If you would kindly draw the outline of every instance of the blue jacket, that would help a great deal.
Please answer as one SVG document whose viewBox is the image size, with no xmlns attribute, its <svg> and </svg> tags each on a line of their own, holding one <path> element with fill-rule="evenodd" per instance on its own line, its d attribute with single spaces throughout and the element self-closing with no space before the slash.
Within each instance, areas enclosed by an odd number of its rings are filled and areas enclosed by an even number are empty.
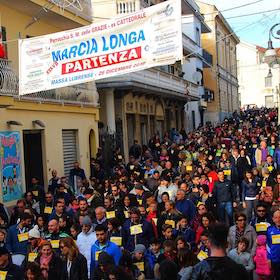
<svg viewBox="0 0 280 280">
<path fill-rule="evenodd" d="M 154 235 L 152 226 L 149 222 L 145 220 L 141 220 L 139 224 L 142 224 L 142 233 L 137 234 L 136 236 L 130 234 L 130 227 L 133 225 L 130 220 L 126 220 L 122 228 L 122 235 L 124 243 L 124 248 L 129 251 L 131 252 L 135 249 L 135 244 L 141 244 L 145 245 L 146 248 L 148 248 Z"/>
<path fill-rule="evenodd" d="M 275 226 L 270 226 L 267 230 L 267 245 L 268 259 L 272 261 L 274 263 L 280 264 L 280 228 L 278 228 Z M 278 240 L 279 244 L 272 244 L 272 239 L 274 235 L 278 235 Z"/>
<path fill-rule="evenodd" d="M 116 265 L 118 265 L 121 256 L 121 252 L 119 247 L 114 243 L 110 241 L 107 241 L 106 245 L 101 247 L 99 242 L 98 240 L 92 245 L 91 250 L 91 262 L 90 266 L 91 274 L 92 276 L 93 271 L 97 266 L 98 263 L 96 259 L 96 252 L 101 251 L 108 253 L 109 255 L 113 257 Z"/>
<path fill-rule="evenodd" d="M 9 252 L 13 254 L 24 254 L 24 256 L 27 252 L 28 240 L 20 242 L 19 243 L 18 234 L 28 232 L 28 231 L 25 227 L 22 231 L 22 232 L 19 231 L 18 224 L 12 226 L 8 228 L 7 238 L 6 247 Z"/>
<path fill-rule="evenodd" d="M 175 204 L 176 209 L 182 213 L 187 219 L 188 222 L 191 222 L 194 217 L 196 213 L 196 209 L 194 204 L 191 200 L 187 199 L 183 199 L 185 200 L 176 201 L 176 206 Z"/>
<path fill-rule="evenodd" d="M 242 181 L 242 199 L 244 202 L 245 198 L 246 197 L 251 197 L 255 198 L 258 193 L 259 193 L 260 187 L 258 186 L 258 182 L 257 178 L 254 178 L 252 182 L 253 183 L 250 183 L 245 180 Z"/>
<path fill-rule="evenodd" d="M 274 153 L 273 159 L 274 157 L 274 163 L 275 161 L 279 169 L 280 165 L 280 148 L 278 147 L 277 147 Z"/>
</svg>

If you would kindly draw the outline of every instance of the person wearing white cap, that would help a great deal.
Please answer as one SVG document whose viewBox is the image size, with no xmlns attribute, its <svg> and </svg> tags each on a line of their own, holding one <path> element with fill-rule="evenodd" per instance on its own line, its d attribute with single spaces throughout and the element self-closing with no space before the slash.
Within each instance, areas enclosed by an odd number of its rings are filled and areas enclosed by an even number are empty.
<svg viewBox="0 0 280 280">
<path fill-rule="evenodd" d="M 82 228 L 82 232 L 78 235 L 77 240 L 77 246 L 79 249 L 80 253 L 84 255 L 85 256 L 87 260 L 88 270 L 88 275 L 90 278 L 90 270 L 91 252 L 91 248 L 92 246 L 96 241 L 97 240 L 95 232 L 93 230 L 92 222 L 89 216 L 84 216 L 81 224 Z"/>
<path fill-rule="evenodd" d="M 22 268 L 26 266 L 28 262 L 34 262 L 34 261 L 37 257 L 39 252 L 39 248 L 42 242 L 43 242 L 43 238 L 42 240 L 40 234 L 38 227 L 38 225 L 35 225 L 28 233 L 28 246 L 27 253 L 24 260 L 22 264 Z"/>
</svg>

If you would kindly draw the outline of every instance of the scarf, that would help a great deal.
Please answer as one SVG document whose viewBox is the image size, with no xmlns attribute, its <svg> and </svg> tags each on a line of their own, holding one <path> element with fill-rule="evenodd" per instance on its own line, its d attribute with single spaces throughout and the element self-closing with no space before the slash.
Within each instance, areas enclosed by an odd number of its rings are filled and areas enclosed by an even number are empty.
<svg viewBox="0 0 280 280">
<path fill-rule="evenodd" d="M 43 275 L 45 279 L 48 279 L 49 264 L 53 256 L 53 254 L 49 255 L 51 256 L 41 256 L 40 259 L 40 265 L 42 272 Z"/>
</svg>

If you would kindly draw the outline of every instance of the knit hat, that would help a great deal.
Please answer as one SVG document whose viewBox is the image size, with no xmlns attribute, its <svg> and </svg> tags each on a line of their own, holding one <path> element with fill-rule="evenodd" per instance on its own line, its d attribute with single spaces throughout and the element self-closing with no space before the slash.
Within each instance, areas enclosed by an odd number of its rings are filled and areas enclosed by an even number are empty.
<svg viewBox="0 0 280 280">
<path fill-rule="evenodd" d="M 142 244 L 138 244 L 135 246 L 134 253 L 145 253 L 146 249 L 146 247 Z"/>
<path fill-rule="evenodd" d="M 35 225 L 28 233 L 29 238 L 38 238 L 42 237 L 40 235 L 40 233 L 38 229 L 38 225 Z"/>
<path fill-rule="evenodd" d="M 83 220 L 82 221 L 82 226 L 85 225 L 92 226 L 92 222 L 89 216 L 84 216 Z"/>
<path fill-rule="evenodd" d="M 260 245 L 265 245 L 266 243 L 266 239 L 267 239 L 266 235 L 258 235 L 257 238 L 257 244 Z"/>
</svg>

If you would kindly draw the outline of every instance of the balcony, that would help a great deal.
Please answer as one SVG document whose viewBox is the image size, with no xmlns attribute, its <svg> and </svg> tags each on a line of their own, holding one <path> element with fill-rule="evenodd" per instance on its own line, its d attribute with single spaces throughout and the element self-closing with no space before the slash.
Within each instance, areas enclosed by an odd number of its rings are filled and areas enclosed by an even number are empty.
<svg viewBox="0 0 280 280">
<path fill-rule="evenodd" d="M 117 0 L 116 2 L 116 6 L 117 14 L 127 14 L 132 13 L 136 11 L 150 6 L 151 4 L 150 0 Z"/>
<path fill-rule="evenodd" d="M 167 96 L 184 100 L 188 99 L 187 93 L 187 89 L 188 83 L 183 79 L 174 75 L 167 73 L 156 68 L 151 68 L 144 70 L 140 71 L 103 79 L 96 81 L 96 85 L 98 89 L 109 88 L 114 88 L 122 90 L 129 90 L 137 92 L 141 92 L 144 94 L 151 94 L 168 97 Z"/>
<path fill-rule="evenodd" d="M 68 87 L 61 88 L 29 94 L 23 96 L 19 96 L 18 91 L 18 78 L 16 74 L 13 70 L 10 61 L 4 59 L 0 59 L 0 95 L 5 96 L 11 96 L 17 99 L 22 100 L 30 101 L 40 103 L 53 103 L 74 105 L 83 106 L 98 106 L 98 95 L 95 84 L 94 82 L 86 83 Z"/>
</svg>

